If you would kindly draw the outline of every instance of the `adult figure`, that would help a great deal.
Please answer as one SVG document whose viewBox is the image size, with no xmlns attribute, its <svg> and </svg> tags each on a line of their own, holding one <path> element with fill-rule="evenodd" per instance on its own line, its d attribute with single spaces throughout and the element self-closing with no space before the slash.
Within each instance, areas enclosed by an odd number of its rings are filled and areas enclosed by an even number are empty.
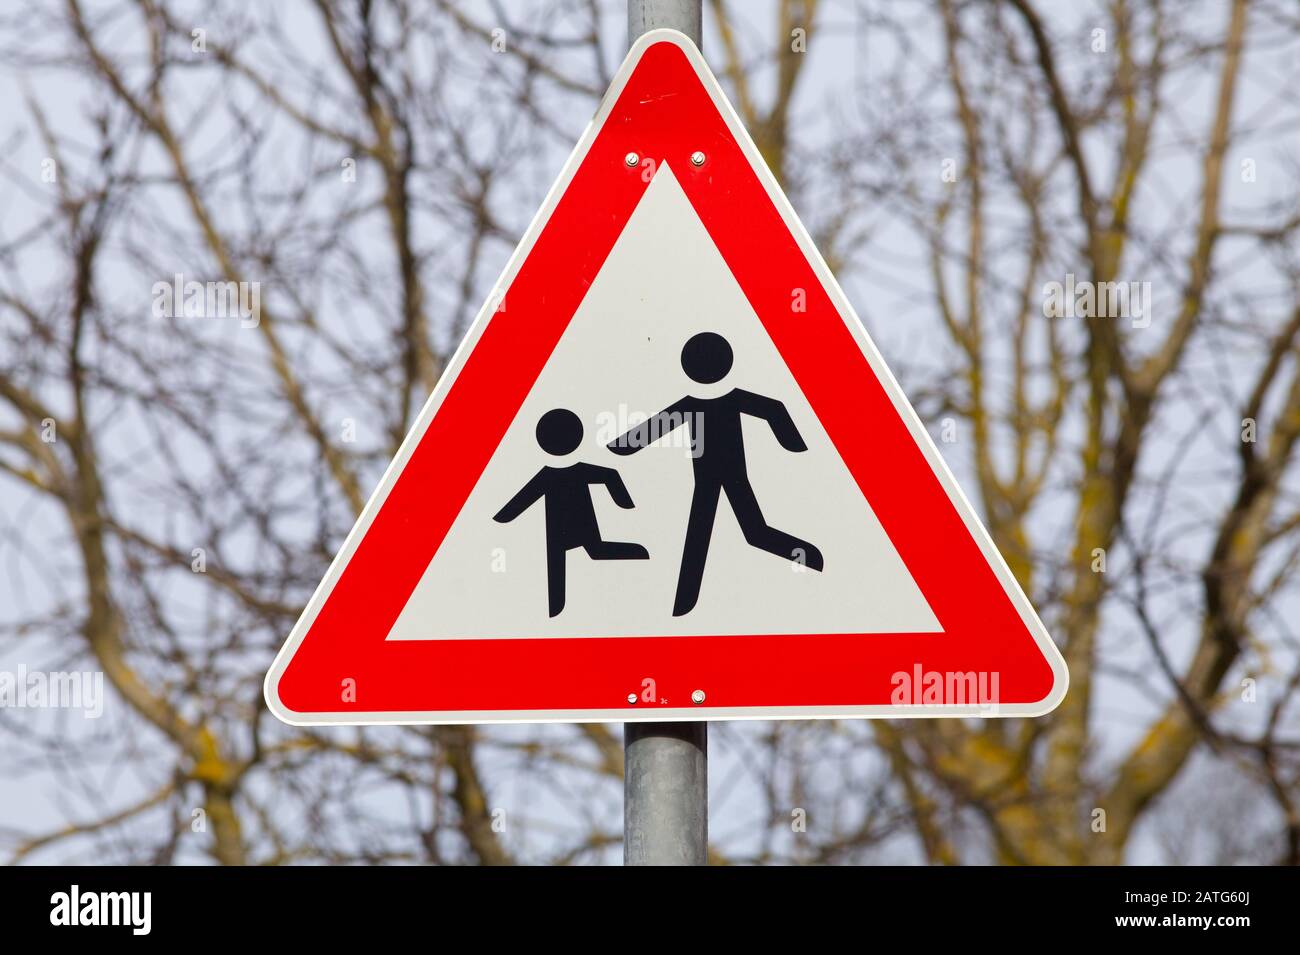
<svg viewBox="0 0 1300 955">
<path fill-rule="evenodd" d="M 766 421 L 780 445 L 791 453 L 808 450 L 783 402 L 737 388 L 715 398 L 684 397 L 607 445 L 615 454 L 630 455 L 684 424 L 691 429 L 694 488 L 673 611 L 674 617 L 688 614 L 697 604 L 720 496 L 725 493 L 748 544 L 818 571 L 824 568 L 823 555 L 813 544 L 766 524 L 748 477 L 742 430 L 742 414 Z M 691 380 L 706 385 L 721 381 L 732 369 L 733 353 L 729 343 L 720 334 L 705 332 L 688 339 L 681 353 L 682 369 Z"/>
</svg>

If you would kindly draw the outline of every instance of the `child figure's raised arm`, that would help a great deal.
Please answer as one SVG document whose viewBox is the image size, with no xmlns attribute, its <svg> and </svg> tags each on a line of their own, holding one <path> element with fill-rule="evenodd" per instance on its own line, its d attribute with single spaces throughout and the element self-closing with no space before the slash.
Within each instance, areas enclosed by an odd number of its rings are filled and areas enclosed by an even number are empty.
<svg viewBox="0 0 1300 955">
<path fill-rule="evenodd" d="M 622 509 L 632 509 L 635 505 L 619 473 L 614 469 L 590 465 L 590 483 L 600 483 L 605 486 L 616 504 Z"/>
<path fill-rule="evenodd" d="M 546 493 L 546 469 L 542 469 L 493 517 L 494 521 L 501 523 L 507 523 L 515 519 Z"/>
</svg>

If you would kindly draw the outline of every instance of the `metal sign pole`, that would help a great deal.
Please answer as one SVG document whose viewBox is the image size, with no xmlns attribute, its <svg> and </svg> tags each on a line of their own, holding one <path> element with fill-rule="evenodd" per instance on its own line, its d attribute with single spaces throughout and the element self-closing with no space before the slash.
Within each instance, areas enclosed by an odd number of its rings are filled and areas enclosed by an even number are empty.
<svg viewBox="0 0 1300 955">
<path fill-rule="evenodd" d="M 704 865 L 707 853 L 707 722 L 624 723 L 625 752 L 624 865 Z"/>
<path fill-rule="evenodd" d="M 643 34 L 657 28 L 670 28 L 685 34 L 702 50 L 702 0 L 628 0 L 628 48 Z"/>
<path fill-rule="evenodd" d="M 625 762 L 624 865 L 704 865 L 707 859 L 707 721 L 691 722 L 624 723 Z M 628 47 L 644 33 L 657 28 L 674 28 L 690 37 L 697 46 L 701 46 L 702 0 L 628 0 Z"/>
</svg>

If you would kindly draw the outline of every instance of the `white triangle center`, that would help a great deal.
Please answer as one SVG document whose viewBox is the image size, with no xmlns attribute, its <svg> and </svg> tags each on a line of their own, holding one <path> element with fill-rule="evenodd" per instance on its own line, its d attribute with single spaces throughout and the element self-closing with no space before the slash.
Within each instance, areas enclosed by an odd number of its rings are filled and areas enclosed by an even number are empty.
<svg viewBox="0 0 1300 955">
<path fill-rule="evenodd" d="M 489 638 L 937 632 L 940 626 L 667 164 L 663 163 L 389 635 L 394 640 Z M 750 481 L 767 524 L 816 544 L 826 560 L 821 573 L 748 545 L 724 495 L 718 509 L 697 605 L 681 617 L 672 613 L 693 486 L 689 428 L 680 428 L 632 456 L 615 456 L 605 446 L 637 423 L 685 396 L 714 397 L 739 387 L 783 402 L 809 449 L 801 454 L 782 449 L 764 420 L 744 419 L 744 445 Z M 628 511 L 616 506 L 603 486 L 590 487 L 602 539 L 640 543 L 650 552 L 649 560 L 592 560 L 581 548 L 567 552 L 564 610 L 548 618 L 545 506 L 540 500 L 509 524 L 494 523 L 493 516 L 544 466 L 562 467 L 580 461 L 618 470 L 636 506 Z M 682 345 L 704 330 L 723 335 L 733 347 L 735 366 L 719 385 L 702 386 L 686 378 L 679 363 Z M 543 414 L 554 408 L 571 409 L 584 422 L 584 439 L 576 453 L 552 458 L 537 445 L 535 426 Z"/>
</svg>

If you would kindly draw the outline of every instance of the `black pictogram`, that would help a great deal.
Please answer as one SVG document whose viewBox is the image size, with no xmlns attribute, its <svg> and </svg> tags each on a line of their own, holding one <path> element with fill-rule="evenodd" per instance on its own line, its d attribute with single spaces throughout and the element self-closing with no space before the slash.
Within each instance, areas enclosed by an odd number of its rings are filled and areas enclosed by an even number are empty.
<svg viewBox="0 0 1300 955">
<path fill-rule="evenodd" d="M 698 599 L 719 499 L 725 493 L 748 544 L 818 571 L 824 570 L 824 558 L 816 546 L 766 524 L 748 477 L 740 416 L 749 415 L 766 421 L 782 447 L 795 453 L 808 450 L 783 402 L 736 388 L 720 397 L 703 399 L 686 396 L 609 444 L 610 449 L 620 455 L 632 454 L 683 424 L 691 428 L 695 482 L 673 612 L 676 617 L 691 612 Z M 732 368 L 733 351 L 724 337 L 707 331 L 689 338 L 682 351 L 681 364 L 689 379 L 710 385 L 723 379 Z"/>
<path fill-rule="evenodd" d="M 593 484 L 604 484 L 618 507 L 629 509 L 635 505 L 616 469 L 579 462 L 566 467 L 543 467 L 494 517 L 495 522 L 506 523 L 512 521 L 539 499 L 545 499 L 545 511 L 549 616 L 556 617 L 564 609 L 566 559 L 568 550 L 582 548 L 593 560 L 648 559 L 649 553 L 641 544 L 601 540 L 589 487 Z M 580 446 L 584 428 L 578 416 L 566 409 L 555 409 L 543 415 L 536 428 L 537 441 L 544 451 L 557 456 L 569 455 Z"/>
</svg>

